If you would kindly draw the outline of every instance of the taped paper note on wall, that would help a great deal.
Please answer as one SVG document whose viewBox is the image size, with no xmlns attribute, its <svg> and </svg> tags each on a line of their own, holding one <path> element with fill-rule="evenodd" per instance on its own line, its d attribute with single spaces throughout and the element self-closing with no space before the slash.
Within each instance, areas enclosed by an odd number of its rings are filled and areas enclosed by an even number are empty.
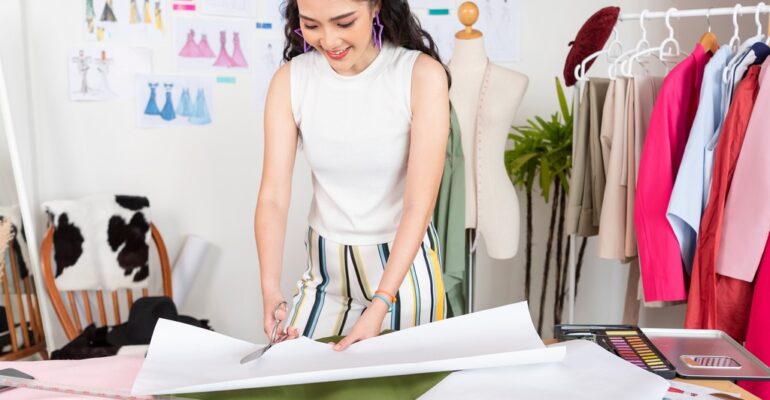
<svg viewBox="0 0 770 400">
<path fill-rule="evenodd" d="M 562 361 L 565 352 L 563 347 L 546 348 L 533 327 L 526 303 L 522 302 L 416 327 L 369 339 L 353 345 L 343 352 L 335 352 L 330 345 L 316 342 L 304 337 L 278 344 L 255 362 L 242 365 L 238 361 L 246 354 L 256 349 L 255 345 L 217 333 L 166 320 L 160 320 L 156 327 L 147 357 L 133 387 L 133 394 L 172 394 L 229 390 L 422 373 Z"/>
</svg>

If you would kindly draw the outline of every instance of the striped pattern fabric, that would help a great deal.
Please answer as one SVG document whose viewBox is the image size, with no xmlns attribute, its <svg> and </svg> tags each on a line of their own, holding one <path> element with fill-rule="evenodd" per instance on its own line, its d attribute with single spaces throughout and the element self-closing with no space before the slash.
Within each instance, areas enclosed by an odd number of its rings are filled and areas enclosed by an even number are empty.
<svg viewBox="0 0 770 400">
<path fill-rule="evenodd" d="M 289 325 L 298 329 L 301 334 L 310 338 L 320 338 L 337 335 L 347 335 L 372 300 L 386 266 L 392 243 L 369 245 L 347 245 L 328 240 L 309 227 L 305 243 L 308 262 L 307 269 L 298 283 L 289 317 Z M 439 247 L 435 228 L 431 222 L 412 264 L 396 296 L 397 300 L 393 311 L 388 313 L 383 321 L 382 330 L 397 330 L 444 319 L 446 315 L 446 302 L 438 251 Z"/>
</svg>

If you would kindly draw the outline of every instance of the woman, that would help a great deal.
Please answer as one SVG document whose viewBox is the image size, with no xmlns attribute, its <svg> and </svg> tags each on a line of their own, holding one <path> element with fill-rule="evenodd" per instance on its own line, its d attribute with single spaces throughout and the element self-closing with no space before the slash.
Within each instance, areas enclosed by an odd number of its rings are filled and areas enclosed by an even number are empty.
<svg viewBox="0 0 770 400">
<path fill-rule="evenodd" d="M 278 308 L 279 321 L 287 320 L 287 329 L 278 339 L 347 335 L 334 348 L 341 351 L 354 342 L 378 335 L 382 330 L 404 328 L 445 318 L 443 281 L 437 255 L 438 243 L 430 221 L 441 177 L 449 128 L 448 72 L 440 62 L 433 39 L 421 29 L 405 0 L 286 0 L 285 63 L 272 78 L 266 101 L 263 173 L 256 210 L 255 230 L 260 266 L 265 332 L 269 335 L 275 325 L 274 310 Z M 290 313 L 279 305 L 284 301 L 279 285 L 293 166 L 299 142 L 312 170 L 313 193 L 306 244 L 309 266 L 299 282 Z"/>
</svg>

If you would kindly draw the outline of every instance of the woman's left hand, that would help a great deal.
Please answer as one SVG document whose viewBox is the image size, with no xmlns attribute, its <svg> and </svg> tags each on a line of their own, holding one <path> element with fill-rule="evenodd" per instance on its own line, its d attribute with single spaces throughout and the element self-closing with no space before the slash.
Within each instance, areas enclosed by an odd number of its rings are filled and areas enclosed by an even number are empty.
<svg viewBox="0 0 770 400">
<path fill-rule="evenodd" d="M 350 333 L 334 346 L 334 350 L 340 351 L 344 350 L 354 343 L 363 340 L 379 335 L 381 331 L 382 323 L 388 311 L 388 306 L 382 301 L 378 300 L 374 300 L 354 325 Z"/>
</svg>

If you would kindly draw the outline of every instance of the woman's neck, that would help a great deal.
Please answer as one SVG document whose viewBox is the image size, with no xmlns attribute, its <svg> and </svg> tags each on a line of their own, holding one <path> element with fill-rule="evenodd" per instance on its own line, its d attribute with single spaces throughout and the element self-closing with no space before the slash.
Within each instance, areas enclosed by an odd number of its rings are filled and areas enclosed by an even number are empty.
<svg viewBox="0 0 770 400">
<path fill-rule="evenodd" d="M 485 67 L 487 63 L 487 55 L 485 49 L 483 38 L 478 38 L 476 39 L 455 39 L 453 54 L 448 66 L 455 70 L 476 69 Z"/>
<path fill-rule="evenodd" d="M 381 50 L 372 45 L 368 48 L 356 63 L 352 65 L 349 69 L 343 71 L 339 71 L 335 69 L 335 72 L 341 75 L 346 76 L 351 76 L 356 75 L 367 69 L 375 60 L 378 56 Z"/>
</svg>

